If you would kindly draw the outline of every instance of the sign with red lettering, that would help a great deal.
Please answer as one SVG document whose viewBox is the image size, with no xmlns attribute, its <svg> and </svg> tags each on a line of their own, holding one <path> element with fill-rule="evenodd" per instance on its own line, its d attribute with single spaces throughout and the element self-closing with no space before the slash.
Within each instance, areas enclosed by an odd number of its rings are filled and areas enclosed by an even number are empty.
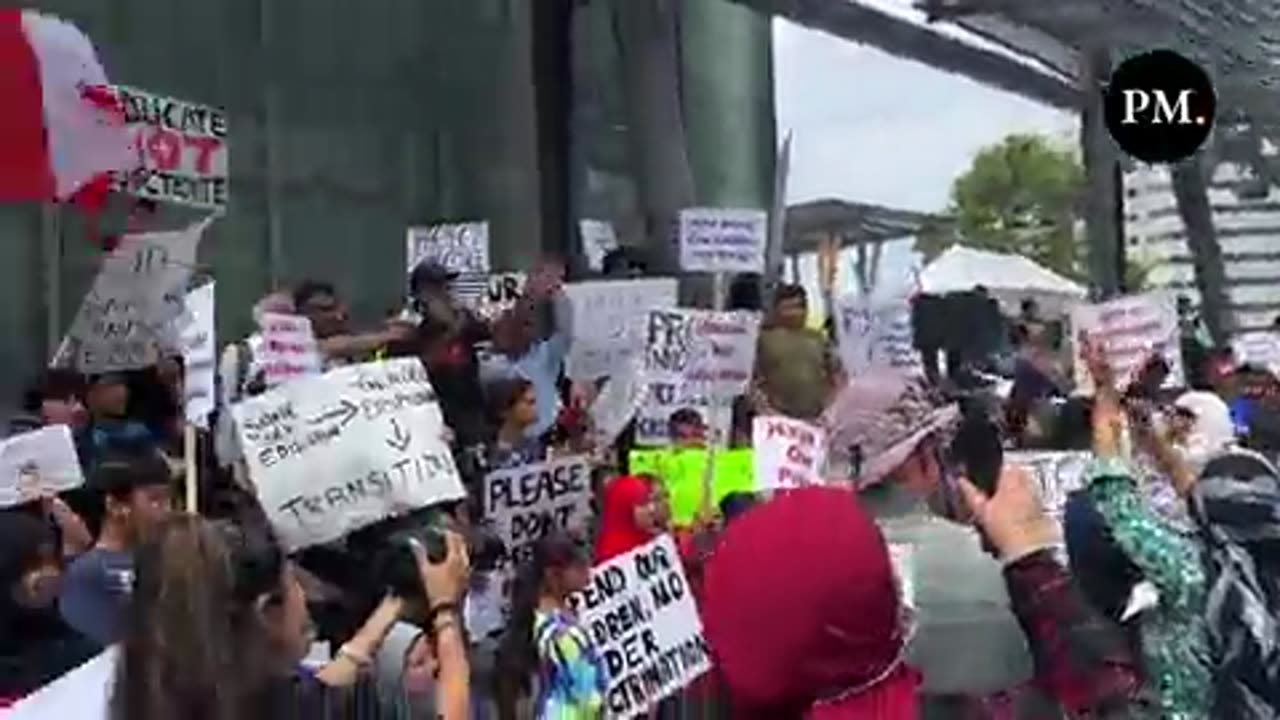
<svg viewBox="0 0 1280 720">
<path fill-rule="evenodd" d="M 1163 357 L 1170 369 L 1165 388 L 1184 386 L 1184 372 L 1181 354 L 1179 320 L 1174 297 L 1165 291 L 1119 298 L 1100 304 L 1082 304 L 1073 309 L 1071 314 L 1073 337 L 1075 377 L 1078 391 L 1087 394 L 1093 393 L 1093 380 L 1083 362 L 1081 337 L 1087 336 L 1101 343 L 1122 389 L 1132 382 L 1144 362 L 1155 353 Z"/>
<path fill-rule="evenodd" d="M 824 430 L 808 423 L 780 416 L 755 417 L 753 428 L 753 443 L 757 484 L 761 490 L 784 490 L 822 484 L 827 452 L 827 438 Z"/>
<path fill-rule="evenodd" d="M 310 320 L 305 317 L 285 314 L 263 313 L 260 318 L 260 331 L 264 341 L 259 354 L 259 361 L 263 369 L 265 383 L 269 388 L 307 375 L 319 374 L 322 370 L 322 362 Z"/>
<path fill-rule="evenodd" d="M 140 162 L 141 168 L 126 177 L 117 178 L 117 188 L 143 198 L 202 208 L 225 208 L 229 201 L 229 132 L 227 116 L 221 109 L 176 99 L 125 86 L 116 86 Z"/>
</svg>

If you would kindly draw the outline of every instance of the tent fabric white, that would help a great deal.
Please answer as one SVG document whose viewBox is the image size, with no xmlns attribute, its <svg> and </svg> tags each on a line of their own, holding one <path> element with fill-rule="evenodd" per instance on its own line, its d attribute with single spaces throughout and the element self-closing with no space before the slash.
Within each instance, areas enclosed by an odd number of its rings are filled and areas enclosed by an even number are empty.
<svg viewBox="0 0 1280 720">
<path fill-rule="evenodd" d="M 950 248 L 925 267 L 920 275 L 920 292 L 938 295 L 954 292 L 969 291 L 980 285 L 986 288 L 1008 314 L 1017 314 L 1022 301 L 1028 298 L 1035 299 L 1046 316 L 1055 316 L 1067 313 L 1073 305 L 1086 299 L 1088 293 L 1084 287 L 1047 269 L 1026 257 L 981 250 L 958 245 Z"/>
</svg>

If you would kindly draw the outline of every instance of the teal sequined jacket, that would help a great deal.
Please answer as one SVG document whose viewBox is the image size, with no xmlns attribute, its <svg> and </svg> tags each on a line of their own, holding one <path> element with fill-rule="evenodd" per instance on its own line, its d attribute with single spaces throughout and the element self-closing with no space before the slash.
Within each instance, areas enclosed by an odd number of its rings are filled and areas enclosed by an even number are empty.
<svg viewBox="0 0 1280 720">
<path fill-rule="evenodd" d="M 1141 631 L 1148 681 L 1159 694 L 1164 716 L 1167 720 L 1203 720 L 1209 717 L 1213 698 L 1212 663 L 1204 612 L 1207 599 L 1207 580 L 1200 547 L 1195 537 L 1181 533 L 1150 506 L 1136 479 L 1137 475 L 1126 462 L 1115 460 L 1096 460 L 1088 473 L 1090 497 L 1107 525 L 1116 544 L 1159 592 L 1159 604 L 1141 618 Z"/>
</svg>

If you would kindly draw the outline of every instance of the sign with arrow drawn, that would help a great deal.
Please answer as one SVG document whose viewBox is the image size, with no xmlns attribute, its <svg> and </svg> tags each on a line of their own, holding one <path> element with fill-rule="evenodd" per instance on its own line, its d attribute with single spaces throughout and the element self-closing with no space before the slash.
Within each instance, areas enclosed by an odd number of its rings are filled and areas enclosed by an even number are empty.
<svg viewBox="0 0 1280 720">
<path fill-rule="evenodd" d="M 419 361 L 413 358 L 343 367 L 322 375 L 304 377 L 236 405 L 232 409 L 258 496 L 282 542 L 291 550 L 331 541 L 385 518 L 437 503 L 465 498 L 465 492 L 444 437 L 444 418 L 426 372 Z"/>
</svg>

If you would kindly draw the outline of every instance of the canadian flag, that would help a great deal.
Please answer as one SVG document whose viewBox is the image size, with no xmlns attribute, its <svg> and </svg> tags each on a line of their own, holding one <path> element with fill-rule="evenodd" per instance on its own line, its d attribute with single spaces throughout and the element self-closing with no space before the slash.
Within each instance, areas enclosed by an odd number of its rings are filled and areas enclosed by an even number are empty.
<svg viewBox="0 0 1280 720">
<path fill-rule="evenodd" d="M 90 39 L 75 26 L 55 17 L 28 10 L 0 8 L 0 105 L 5 109 L 0 114 L 0 202 L 64 200 L 82 192 L 98 196 L 86 204 L 95 205 L 105 197 L 112 171 L 126 172 L 137 167 L 138 156 L 126 131 L 122 105 L 111 88 Z"/>
</svg>

